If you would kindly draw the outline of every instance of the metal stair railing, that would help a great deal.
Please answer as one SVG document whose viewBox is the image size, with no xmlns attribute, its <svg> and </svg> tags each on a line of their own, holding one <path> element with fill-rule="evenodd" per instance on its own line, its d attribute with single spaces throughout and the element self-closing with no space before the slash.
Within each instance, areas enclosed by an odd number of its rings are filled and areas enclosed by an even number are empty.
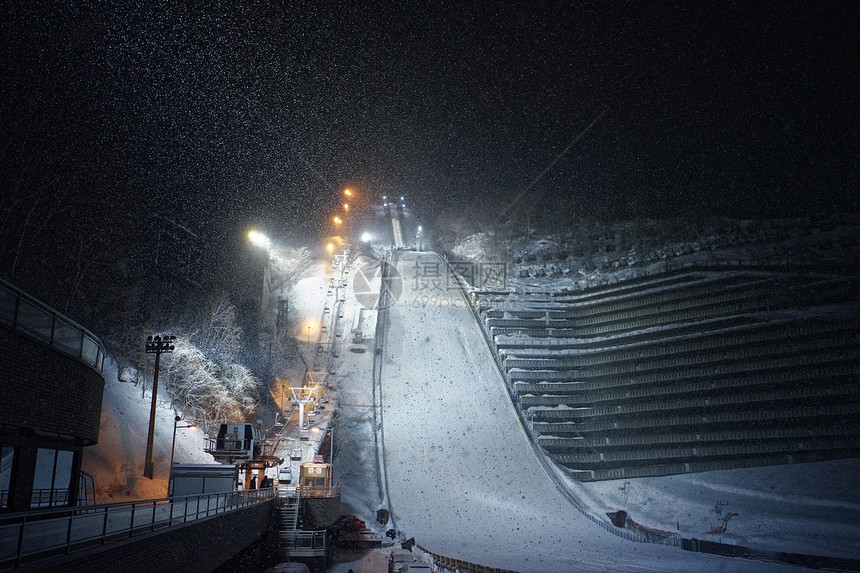
<svg viewBox="0 0 860 573">
<path fill-rule="evenodd" d="M 298 520 L 300 501 L 300 493 L 298 489 L 296 491 L 295 497 L 291 498 L 287 498 L 286 502 L 282 503 L 279 509 L 279 523 L 281 526 L 281 530 L 290 530 L 295 531 L 298 527 Z"/>
</svg>

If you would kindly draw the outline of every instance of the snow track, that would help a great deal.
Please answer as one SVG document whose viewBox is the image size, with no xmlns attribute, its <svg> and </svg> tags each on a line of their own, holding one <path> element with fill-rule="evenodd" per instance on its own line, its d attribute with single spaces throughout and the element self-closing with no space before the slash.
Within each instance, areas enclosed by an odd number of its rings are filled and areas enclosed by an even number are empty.
<svg viewBox="0 0 860 573">
<path fill-rule="evenodd" d="M 488 566 L 520 571 L 714 571 L 728 568 L 735 571 L 781 571 L 789 567 L 692 553 L 663 545 L 632 543 L 608 532 L 585 517 L 584 511 L 550 475 L 542 454 L 538 452 L 523 428 L 480 329 L 463 294 L 444 262 L 431 253 L 400 252 L 393 263 L 403 277 L 404 292 L 380 317 L 385 341 L 377 371 L 380 421 L 384 418 L 384 439 L 380 441 L 385 489 L 399 529 L 433 552 Z"/>
</svg>

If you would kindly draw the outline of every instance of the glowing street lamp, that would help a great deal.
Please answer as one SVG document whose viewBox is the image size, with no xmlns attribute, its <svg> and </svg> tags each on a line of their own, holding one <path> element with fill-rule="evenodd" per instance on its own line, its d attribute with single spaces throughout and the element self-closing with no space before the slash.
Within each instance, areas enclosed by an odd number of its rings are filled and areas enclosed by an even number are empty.
<svg viewBox="0 0 860 573">
<path fill-rule="evenodd" d="M 180 416 L 175 416 L 172 442 L 170 464 L 170 476 L 172 476 L 172 472 L 174 464 L 175 443 L 176 437 L 176 430 L 179 429 L 195 428 L 197 424 L 190 424 L 182 426 L 177 425 L 181 418 Z"/>
<path fill-rule="evenodd" d="M 270 238 L 263 234 L 253 230 L 248 233 L 248 237 L 252 244 L 266 251 L 266 265 L 264 269 L 261 302 L 261 318 L 267 314 L 269 305 L 269 299 L 271 288 L 271 262 L 272 255 Z"/>
<path fill-rule="evenodd" d="M 354 194 L 352 190 L 348 188 L 343 190 L 343 194 L 348 200 L 343 203 L 343 207 L 345 214 L 349 216 L 350 204 L 352 201 Z M 351 219 L 347 216 L 347 237 L 351 236 L 351 231 L 350 227 L 351 223 Z"/>
</svg>

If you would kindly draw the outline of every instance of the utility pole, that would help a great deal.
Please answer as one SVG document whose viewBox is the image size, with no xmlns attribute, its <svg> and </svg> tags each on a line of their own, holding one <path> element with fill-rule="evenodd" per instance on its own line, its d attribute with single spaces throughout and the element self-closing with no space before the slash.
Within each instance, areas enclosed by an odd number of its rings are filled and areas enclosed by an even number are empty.
<svg viewBox="0 0 860 573">
<path fill-rule="evenodd" d="M 148 336 L 145 347 L 146 353 L 155 353 L 155 368 L 148 435 L 146 454 L 144 466 L 144 476 L 153 480 L 153 465 L 152 461 L 156 405 L 156 401 L 161 354 L 172 352 L 175 348 L 174 343 L 177 337 L 173 336 Z"/>
</svg>

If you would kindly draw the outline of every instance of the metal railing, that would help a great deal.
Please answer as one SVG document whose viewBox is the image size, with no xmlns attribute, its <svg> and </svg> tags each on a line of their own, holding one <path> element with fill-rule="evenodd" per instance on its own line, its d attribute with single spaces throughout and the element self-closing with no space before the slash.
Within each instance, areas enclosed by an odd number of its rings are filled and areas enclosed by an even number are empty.
<svg viewBox="0 0 860 573">
<path fill-rule="evenodd" d="M 75 358 L 101 372 L 106 354 L 104 346 L 96 336 L 83 327 L 7 282 L 0 280 L 0 320 L 13 328 L 41 341 L 62 352 Z"/>
<path fill-rule="evenodd" d="M 92 506 L 97 505 L 95 489 L 95 482 L 93 476 L 85 472 L 81 471 L 79 480 L 78 501 L 78 506 Z"/>
<path fill-rule="evenodd" d="M 311 531 L 291 530 L 278 532 L 278 549 L 291 557 L 305 557 L 324 556 L 326 552 L 327 536 L 326 530 Z"/>
<path fill-rule="evenodd" d="M 299 485 L 295 488 L 298 495 L 300 495 L 305 498 L 334 498 L 340 496 L 340 488 L 339 484 L 327 487 L 308 487 Z"/>
<path fill-rule="evenodd" d="M 275 494 L 274 488 L 242 492 L 225 492 L 94 506 L 10 514 L 0 517 L 0 570 L 6 570 L 34 563 L 47 558 L 67 555 L 88 548 L 122 541 L 134 536 L 183 524 L 238 509 L 271 499 Z"/>
<path fill-rule="evenodd" d="M 441 555 L 428 550 L 418 544 L 418 549 L 430 556 L 438 570 L 446 572 L 461 573 L 516 573 L 515 571 L 504 569 L 489 567 L 474 563 Z"/>
</svg>

